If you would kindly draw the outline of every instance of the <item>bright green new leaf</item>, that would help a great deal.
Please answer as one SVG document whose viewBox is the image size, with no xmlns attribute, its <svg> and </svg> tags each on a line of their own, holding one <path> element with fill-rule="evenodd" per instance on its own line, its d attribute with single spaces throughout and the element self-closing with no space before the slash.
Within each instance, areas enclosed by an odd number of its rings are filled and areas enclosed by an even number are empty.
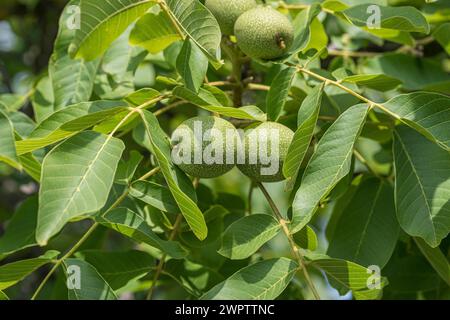
<svg viewBox="0 0 450 320">
<path fill-rule="evenodd" d="M 0 291 L 0 301 L 10 300 L 9 299 L 9 297 L 2 291 Z"/>
<path fill-rule="evenodd" d="M 279 258 L 264 261 L 253 264 L 240 270 L 227 279 L 223 282 L 217 285 L 201 297 L 202 300 L 271 300 L 275 299 L 282 293 L 296 273 L 299 266 L 292 260 L 285 258 Z"/>
<path fill-rule="evenodd" d="M 171 150 L 168 138 L 160 127 L 157 119 L 153 114 L 145 110 L 141 114 L 145 129 L 146 135 L 152 147 L 152 152 L 157 160 L 171 192 L 183 215 L 194 233 L 200 240 L 204 240 L 207 236 L 208 231 L 204 217 L 202 213 L 193 199 L 194 190 L 192 184 L 185 174 L 171 162 Z"/>
<path fill-rule="evenodd" d="M 69 300 L 117 300 L 117 297 L 114 291 L 110 286 L 94 267 L 85 261 L 77 259 L 65 259 L 63 264 L 67 279 L 67 283 L 71 285 L 68 288 L 68 296 Z"/>
<path fill-rule="evenodd" d="M 122 141 L 116 138 L 91 131 L 85 131 L 67 140 L 52 150 L 44 159 L 42 171 L 41 188 L 39 194 L 39 210 L 36 237 L 39 244 L 45 245 L 50 238 L 61 230 L 66 223 L 73 218 L 93 213 L 101 209 L 105 205 L 112 186 L 118 163 L 125 147 Z"/>
<path fill-rule="evenodd" d="M 30 274 L 39 268 L 47 264 L 52 262 L 60 253 L 56 251 L 47 251 L 45 254 L 37 258 L 30 259 L 14 262 L 1 266 L 0 267 L 0 291 L 13 286 L 21 281 Z"/>
<path fill-rule="evenodd" d="M 252 255 L 267 242 L 277 235 L 281 229 L 281 226 L 273 216 L 264 214 L 254 214 L 249 216 L 244 217 L 230 225 L 224 233 L 222 237 L 222 246 L 218 252 L 223 256 L 233 260 L 246 259 Z"/>
<path fill-rule="evenodd" d="M 417 92 L 409 94 L 400 95 L 387 102 L 384 106 L 406 124 L 418 131 L 433 141 L 437 142 L 443 149 L 450 150 L 450 132 L 449 128 L 450 116 L 450 97 L 440 94 L 421 92 Z"/>
<path fill-rule="evenodd" d="M 288 179 L 287 184 L 287 189 L 292 190 L 296 181 L 301 165 L 312 140 L 321 107 L 324 85 L 320 85 L 313 89 L 310 94 L 306 97 L 299 110 L 298 117 L 298 128 L 295 133 L 293 140 L 289 148 L 288 153 L 283 168 L 283 174 Z"/>
<path fill-rule="evenodd" d="M 130 43 L 133 45 L 137 45 L 143 47 L 151 53 L 155 54 L 162 51 L 175 41 L 181 40 L 181 36 L 179 35 L 175 26 L 174 26 L 166 12 L 163 11 L 158 14 L 150 13 L 144 15 L 137 21 L 130 35 Z"/>
<path fill-rule="evenodd" d="M 110 286 L 113 290 L 117 290 L 125 286 L 133 279 L 140 278 L 150 272 L 154 266 L 155 262 L 153 257 L 144 252 L 135 250 L 125 251 L 117 251 L 109 252 L 101 250 L 87 250 L 76 253 L 76 257 L 85 261 L 94 267 L 97 271 Z"/>
<path fill-rule="evenodd" d="M 104 226 L 114 230 L 136 241 L 144 243 L 157 248 L 175 259 L 183 259 L 186 255 L 186 251 L 176 242 L 163 240 L 158 237 L 143 218 L 130 210 L 125 208 L 119 208 L 110 212 L 103 216 L 96 217 L 96 221 Z"/>
<path fill-rule="evenodd" d="M 450 153 L 442 149 L 413 130 L 405 126 L 401 126 L 396 129 L 394 143 L 395 183 L 395 193 L 397 216 L 402 228 L 410 235 L 423 238 L 428 245 L 434 248 L 449 234 L 450 226 Z"/>
<path fill-rule="evenodd" d="M 81 14 L 80 21 L 80 28 L 76 31 L 75 38 L 70 46 L 69 51 L 72 57 L 81 58 L 88 60 L 92 60 L 101 55 L 105 52 L 109 45 L 125 31 L 127 27 L 145 13 L 149 8 L 153 6 L 156 2 L 152 0 L 105 0 L 100 2 L 96 0 L 82 0 L 80 7 Z"/>
<path fill-rule="evenodd" d="M 341 115 L 332 125 L 327 131 L 319 142 L 316 151 L 310 160 L 303 176 L 301 185 L 296 194 L 293 204 L 293 212 L 292 233 L 300 230 L 310 221 L 320 202 L 337 184 L 337 183 L 350 172 L 354 146 L 365 122 L 369 109 L 367 105 L 359 104 L 350 108 Z"/>
<path fill-rule="evenodd" d="M 396 219 L 394 201 L 394 190 L 390 185 L 375 178 L 371 178 L 362 182 L 348 206 L 344 209 L 331 239 L 327 254 L 332 257 L 352 261 L 364 266 L 377 265 L 382 268 L 387 264 L 395 248 L 398 238 L 400 229 Z"/>
</svg>

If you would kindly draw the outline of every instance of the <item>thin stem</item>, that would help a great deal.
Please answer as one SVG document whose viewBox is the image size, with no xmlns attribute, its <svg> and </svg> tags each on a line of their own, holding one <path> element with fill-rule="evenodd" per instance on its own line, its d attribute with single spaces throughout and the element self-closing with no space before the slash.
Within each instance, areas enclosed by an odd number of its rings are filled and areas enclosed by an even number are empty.
<svg viewBox="0 0 450 320">
<path fill-rule="evenodd" d="M 330 55 L 334 56 L 351 57 L 359 58 L 364 57 L 375 57 L 381 55 L 381 53 L 375 52 L 370 52 L 354 51 L 342 50 L 338 50 L 328 49 L 329 56 Z"/>
<path fill-rule="evenodd" d="M 154 114 L 155 116 L 159 116 L 181 105 L 186 104 L 186 101 L 182 100 L 181 100 L 168 105 L 160 109 L 155 111 Z"/>
<path fill-rule="evenodd" d="M 31 300 L 35 300 L 53 274 L 63 262 L 74 254 L 80 247 L 92 234 L 96 230 L 100 223 L 94 223 L 78 241 L 63 257 L 55 261 L 52 268 L 40 284 L 32 296 Z M 129 193 L 129 188 L 127 188 L 122 194 L 101 216 L 104 216 L 111 211 L 116 208 L 125 200 Z M 156 174 L 160 171 L 159 167 L 153 169 L 138 179 L 137 181 L 145 180 Z"/>
<path fill-rule="evenodd" d="M 161 257 L 156 270 L 150 289 L 147 295 L 146 300 L 152 300 L 155 288 L 156 288 L 156 284 L 161 274 L 162 274 L 165 263 L 166 257 L 167 259 L 167 255 L 165 252 Z M 182 214 L 178 214 L 174 225 L 171 233 L 168 240 L 172 241 L 175 237 L 181 224 L 183 218 Z"/>
<path fill-rule="evenodd" d="M 264 91 L 268 91 L 270 90 L 270 86 L 259 84 L 253 83 L 249 83 L 247 86 L 247 88 L 251 90 Z"/>
<path fill-rule="evenodd" d="M 307 270 L 306 265 L 304 258 L 300 252 L 293 238 L 287 225 L 288 223 L 282 215 L 275 203 L 266 189 L 262 183 L 258 182 L 258 186 L 266 198 L 275 215 L 281 226 L 284 233 L 288 240 L 292 254 L 296 259 L 298 261 L 299 265 L 303 271 L 306 281 L 313 295 L 316 300 L 320 300 L 320 296 L 317 291 L 311 278 Z"/>
<path fill-rule="evenodd" d="M 252 202 L 254 187 L 255 187 L 253 181 L 251 181 L 249 190 L 248 195 L 247 203 L 248 207 L 248 211 L 247 209 L 248 215 L 250 215 L 252 214 Z"/>
<path fill-rule="evenodd" d="M 186 37 L 178 22 L 176 18 L 174 17 L 172 12 L 165 1 L 166 0 L 158 0 L 158 3 L 162 10 L 166 12 L 166 13 L 169 17 L 174 27 L 176 28 L 177 32 L 181 38 L 183 41 Z"/>
<path fill-rule="evenodd" d="M 244 89 L 242 81 L 242 71 L 243 63 L 241 59 L 241 53 L 239 49 L 233 45 L 230 41 L 225 38 L 224 37 L 221 46 L 223 50 L 229 58 L 232 64 L 232 72 L 234 84 L 233 91 L 233 101 L 235 107 L 240 107 L 242 104 L 242 97 Z"/>
<path fill-rule="evenodd" d="M 401 120 L 399 116 L 387 109 L 383 104 L 377 103 L 348 88 L 341 83 L 324 77 L 310 70 L 304 68 L 300 66 L 296 66 L 298 71 L 313 77 L 324 82 L 326 84 L 330 84 L 335 86 L 354 96 L 360 100 L 367 103 L 372 107 L 375 107 L 383 111 L 397 120 Z"/>
</svg>

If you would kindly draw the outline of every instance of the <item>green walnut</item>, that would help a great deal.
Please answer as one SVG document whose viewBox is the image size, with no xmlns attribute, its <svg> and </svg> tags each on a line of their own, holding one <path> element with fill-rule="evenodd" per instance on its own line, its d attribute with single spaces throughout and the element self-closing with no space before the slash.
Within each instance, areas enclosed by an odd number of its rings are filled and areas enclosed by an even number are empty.
<svg viewBox="0 0 450 320">
<path fill-rule="evenodd" d="M 236 22 L 234 31 L 237 39 L 237 43 L 241 50 L 247 55 L 253 58 L 268 60 L 279 58 L 287 53 L 292 45 L 294 38 L 294 27 L 288 18 L 284 15 L 268 6 L 263 6 L 247 11 L 240 16 Z"/>
<path fill-rule="evenodd" d="M 238 166 L 241 172 L 256 182 L 276 182 L 285 180 L 282 170 L 288 151 L 294 136 L 294 131 L 281 124 L 273 122 L 266 122 L 254 128 L 247 130 L 243 138 L 244 152 L 243 159 L 239 159 Z"/>
<path fill-rule="evenodd" d="M 206 0 L 205 4 L 206 6 L 216 18 L 220 26 L 222 33 L 226 35 L 230 35 L 234 34 L 234 26 L 237 19 L 245 12 L 251 9 L 256 7 L 257 5 L 255 0 Z"/>
<path fill-rule="evenodd" d="M 172 161 L 182 169 L 186 173 L 194 177 L 203 178 L 214 178 L 223 175 L 235 167 L 235 152 L 238 135 L 236 128 L 229 122 L 218 117 L 208 116 L 200 116 L 189 119 L 181 124 L 174 132 L 172 136 Z"/>
</svg>

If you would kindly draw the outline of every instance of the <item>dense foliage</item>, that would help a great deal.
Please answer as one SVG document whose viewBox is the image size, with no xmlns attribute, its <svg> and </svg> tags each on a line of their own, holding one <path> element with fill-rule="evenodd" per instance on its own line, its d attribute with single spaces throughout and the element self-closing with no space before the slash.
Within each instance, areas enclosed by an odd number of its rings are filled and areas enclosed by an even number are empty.
<svg viewBox="0 0 450 320">
<path fill-rule="evenodd" d="M 66 1 L 2 0 L 0 7 L 0 171 L 0 299 L 329 299 L 450 299 L 450 59 L 450 3 L 446 0 L 294 0 L 257 2 L 271 7 L 253 9 L 253 1 L 240 1 L 253 12 L 240 15 L 240 8 L 220 9 L 224 1 L 210 1 L 211 11 L 200 0 L 76 0 Z M 180 124 L 199 115 L 221 117 L 222 127 L 245 129 L 282 124 L 290 143 L 283 151 L 282 167 L 271 183 L 263 183 L 249 168 L 221 167 L 226 174 L 216 177 L 219 171 L 207 172 L 211 180 L 173 163 L 170 136 Z"/>
</svg>

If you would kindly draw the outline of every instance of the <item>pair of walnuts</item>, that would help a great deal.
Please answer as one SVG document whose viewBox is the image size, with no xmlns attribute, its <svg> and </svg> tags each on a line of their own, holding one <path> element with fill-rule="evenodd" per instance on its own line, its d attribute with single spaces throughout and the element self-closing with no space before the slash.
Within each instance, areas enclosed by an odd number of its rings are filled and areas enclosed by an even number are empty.
<svg viewBox="0 0 450 320">
<path fill-rule="evenodd" d="M 275 182 L 285 180 L 282 169 L 295 133 L 282 124 L 271 122 L 265 122 L 255 126 L 251 126 L 243 133 L 239 133 L 231 123 L 221 118 L 212 116 L 200 116 L 186 120 L 175 130 L 172 136 L 172 143 L 173 147 L 172 156 L 174 161 L 183 171 L 192 176 L 202 178 L 214 178 L 225 174 L 237 165 L 241 172 L 256 182 Z"/>
<path fill-rule="evenodd" d="M 206 0 L 205 5 L 212 13 L 216 18 L 221 28 L 222 33 L 226 35 L 235 35 L 239 47 L 245 54 L 253 58 L 267 60 L 276 59 L 286 54 L 292 45 L 294 38 L 294 27 L 288 18 L 279 12 L 269 6 L 258 6 L 255 0 Z"/>
</svg>

